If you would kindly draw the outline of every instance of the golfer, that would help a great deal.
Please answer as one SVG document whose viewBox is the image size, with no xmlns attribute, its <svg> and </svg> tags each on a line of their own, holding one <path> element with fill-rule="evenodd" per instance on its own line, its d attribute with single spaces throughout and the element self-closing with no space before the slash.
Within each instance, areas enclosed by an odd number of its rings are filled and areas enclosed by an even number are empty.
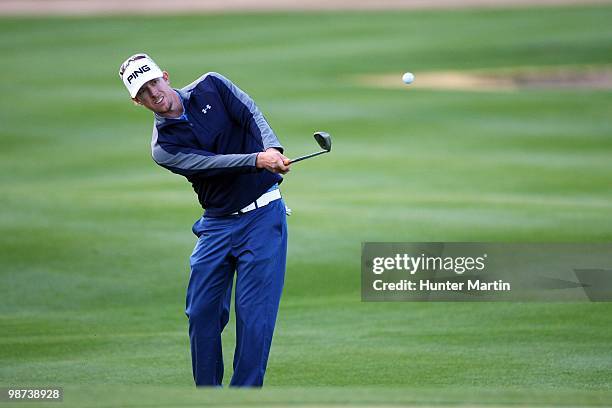
<svg viewBox="0 0 612 408">
<path fill-rule="evenodd" d="M 283 154 L 283 148 L 266 120 L 252 99 L 228 79 L 215 72 L 205 74 L 184 88 L 172 89 L 168 76 L 147 54 L 135 54 L 122 63 L 119 74 L 133 101 L 155 113 L 151 147 L 154 161 L 161 166 L 186 178 L 192 185 L 205 213 L 191 228 L 198 239 L 190 259 L 191 270 L 186 299 L 186 314 L 188 318 L 193 374 L 196 386 L 221 386 L 224 372 L 221 334 L 228 321 L 233 279 L 236 271 L 235 300 L 236 328 L 236 345 L 233 363 L 234 370 L 230 385 L 260 387 L 263 383 L 284 280 L 287 244 L 286 208 L 278 188 L 284 174 L 290 170 L 289 161 Z"/>
</svg>

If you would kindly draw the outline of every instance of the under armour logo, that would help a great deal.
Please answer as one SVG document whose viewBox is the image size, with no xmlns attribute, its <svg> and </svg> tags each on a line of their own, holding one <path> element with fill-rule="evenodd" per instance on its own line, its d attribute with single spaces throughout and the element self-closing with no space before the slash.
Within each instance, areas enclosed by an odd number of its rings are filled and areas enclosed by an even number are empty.
<svg viewBox="0 0 612 408">
<path fill-rule="evenodd" d="M 205 114 L 212 108 L 211 105 L 207 104 L 205 108 L 203 110 L 202 108 L 202 113 Z"/>
</svg>

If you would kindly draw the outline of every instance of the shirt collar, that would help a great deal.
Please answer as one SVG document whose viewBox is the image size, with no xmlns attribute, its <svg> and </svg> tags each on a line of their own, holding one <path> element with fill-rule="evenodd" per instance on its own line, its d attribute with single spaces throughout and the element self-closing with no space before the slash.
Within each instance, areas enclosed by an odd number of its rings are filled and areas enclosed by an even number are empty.
<svg viewBox="0 0 612 408">
<path fill-rule="evenodd" d="M 188 120 L 185 108 L 185 103 L 189 98 L 190 94 L 187 93 L 182 90 L 178 89 L 173 89 L 179 96 L 183 108 L 183 112 L 181 116 L 176 118 L 169 118 L 163 117 L 154 112 L 155 125 L 157 126 L 162 125 L 168 122 L 175 121 L 184 120 Z"/>
</svg>

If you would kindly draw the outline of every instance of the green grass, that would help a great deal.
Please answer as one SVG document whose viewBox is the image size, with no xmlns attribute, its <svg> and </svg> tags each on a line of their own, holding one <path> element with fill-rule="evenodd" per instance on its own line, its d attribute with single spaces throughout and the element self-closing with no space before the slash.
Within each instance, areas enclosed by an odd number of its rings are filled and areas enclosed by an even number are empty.
<svg viewBox="0 0 612 408">
<path fill-rule="evenodd" d="M 612 305 L 585 303 L 360 303 L 360 249 L 362 241 L 612 242 L 612 93 L 599 90 L 535 90 L 493 93 L 371 89 L 350 82 L 352 75 L 395 72 L 422 71 L 612 64 L 612 6 L 536 9 L 351 13 L 261 14 L 111 18 L 63 18 L 1 19 L 0 136 L 0 385 L 57 385 L 66 387 L 65 405 L 89 406 L 298 405 L 387 404 L 612 405 Z M 188 182 L 157 167 L 149 157 L 151 114 L 131 105 L 116 72 L 125 57 L 143 49 L 171 74 L 173 85 L 182 86 L 208 70 L 220 71 L 251 93 L 293 157 L 313 150 L 312 131 L 325 129 L 335 137 L 333 154 L 294 166 L 282 189 L 295 214 L 290 219 L 290 246 L 286 284 L 264 391 L 193 391 L 184 306 L 189 256 L 195 240 L 189 229 L 201 213 Z M 231 321 L 224 339 L 229 379 L 234 333 Z"/>
</svg>

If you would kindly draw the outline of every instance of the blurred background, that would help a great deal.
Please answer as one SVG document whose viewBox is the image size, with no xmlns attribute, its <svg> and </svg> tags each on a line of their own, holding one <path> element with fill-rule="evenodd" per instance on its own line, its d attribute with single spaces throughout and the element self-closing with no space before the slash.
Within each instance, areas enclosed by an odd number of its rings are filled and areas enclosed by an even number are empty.
<svg viewBox="0 0 612 408">
<path fill-rule="evenodd" d="M 0 386 L 64 386 L 68 406 L 181 406 L 197 404 L 277 405 L 370 404 L 610 405 L 612 401 L 612 305 L 605 303 L 361 303 L 360 298 L 360 247 L 366 241 L 612 242 L 612 3 L 575 1 L 325 1 L 295 6 L 287 2 L 119 2 L 41 1 L 0 1 L 0 147 Z M 288 270 L 264 391 L 257 393 L 193 391 L 184 301 L 189 272 L 188 258 L 195 243 L 190 226 L 203 213 L 188 182 L 155 165 L 150 156 L 151 113 L 132 104 L 117 74 L 121 62 L 135 52 L 148 52 L 170 75 L 172 85 L 181 88 L 209 70 L 225 74 L 255 99 L 292 158 L 315 150 L 312 132 L 325 129 L 334 137 L 333 153 L 295 165 L 281 187 L 291 209 Z M 234 339 L 233 315 L 224 337 L 227 380 L 231 374 Z M 417 78 L 409 87 L 400 81 L 406 70 Z"/>
</svg>

